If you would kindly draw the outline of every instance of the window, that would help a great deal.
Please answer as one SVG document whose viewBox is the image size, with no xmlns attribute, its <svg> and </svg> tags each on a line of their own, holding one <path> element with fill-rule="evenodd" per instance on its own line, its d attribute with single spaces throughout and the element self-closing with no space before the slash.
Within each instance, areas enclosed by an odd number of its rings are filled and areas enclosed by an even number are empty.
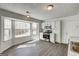
<svg viewBox="0 0 79 59">
<path fill-rule="evenodd" d="M 4 35 L 3 33 L 4 37 L 4 41 L 6 41 L 12 38 L 12 34 L 11 25 L 11 20 L 10 20 L 6 18 L 4 18 Z"/>
<path fill-rule="evenodd" d="M 37 33 L 38 27 L 38 23 L 32 23 L 32 25 L 33 35 L 36 35 Z"/>
<path fill-rule="evenodd" d="M 30 36 L 30 23 L 28 23 L 24 21 L 15 21 L 15 37 L 21 37 L 26 36 Z"/>
</svg>

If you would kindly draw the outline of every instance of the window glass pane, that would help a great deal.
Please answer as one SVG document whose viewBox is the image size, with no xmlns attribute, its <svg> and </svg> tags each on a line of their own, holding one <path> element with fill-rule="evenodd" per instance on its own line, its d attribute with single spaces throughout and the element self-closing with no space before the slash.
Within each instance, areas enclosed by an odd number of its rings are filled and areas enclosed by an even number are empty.
<svg viewBox="0 0 79 59">
<path fill-rule="evenodd" d="M 24 21 L 15 21 L 15 37 L 21 37 L 26 36 L 30 36 L 30 23 L 28 23 Z"/>
<path fill-rule="evenodd" d="M 11 39 L 12 35 L 11 26 L 11 20 L 10 20 L 6 18 L 4 18 L 4 41 Z"/>
<path fill-rule="evenodd" d="M 35 36 L 37 34 L 38 26 L 37 28 L 38 24 L 39 23 L 32 23 L 32 27 L 33 33 Z"/>
</svg>

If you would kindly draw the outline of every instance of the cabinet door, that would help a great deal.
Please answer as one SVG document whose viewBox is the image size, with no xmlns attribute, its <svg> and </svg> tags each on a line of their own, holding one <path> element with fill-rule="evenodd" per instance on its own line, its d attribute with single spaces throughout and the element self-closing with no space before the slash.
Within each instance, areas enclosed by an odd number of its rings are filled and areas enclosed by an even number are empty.
<svg viewBox="0 0 79 59">
<path fill-rule="evenodd" d="M 43 35 L 43 33 L 40 33 L 40 40 L 44 40 Z"/>
<path fill-rule="evenodd" d="M 54 33 L 51 33 L 50 36 L 50 40 L 53 44 L 55 42 L 54 39 Z"/>
</svg>

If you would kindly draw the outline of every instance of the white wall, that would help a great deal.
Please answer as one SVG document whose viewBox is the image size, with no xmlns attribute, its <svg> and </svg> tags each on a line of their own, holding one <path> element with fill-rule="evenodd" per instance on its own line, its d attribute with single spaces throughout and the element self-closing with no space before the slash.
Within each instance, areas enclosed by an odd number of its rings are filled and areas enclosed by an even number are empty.
<svg viewBox="0 0 79 59">
<path fill-rule="evenodd" d="M 62 40 L 63 38 L 62 42 L 64 43 L 68 43 L 69 38 L 72 36 L 72 37 L 75 36 L 79 37 L 79 15 L 76 15 L 74 16 L 63 18 L 62 25 Z"/>
<path fill-rule="evenodd" d="M 0 50 L 1 48 L 1 26 L 2 28 L 1 24 L 1 20 L 0 21 Z M 0 18 L 1 19 L 1 17 Z"/>
<path fill-rule="evenodd" d="M 28 41 L 33 39 L 30 39 L 30 36 L 27 37 L 23 37 L 17 38 L 10 40 L 6 41 L 2 41 L 1 44 L 0 49 L 1 47 L 0 52 L 1 53 L 12 46 L 15 45 Z"/>
<path fill-rule="evenodd" d="M 0 53 L 1 53 L 7 49 L 12 46 L 12 41 L 10 40 L 6 41 L 1 41 L 1 46 Z"/>
<path fill-rule="evenodd" d="M 32 40 L 30 36 L 26 36 L 28 37 L 22 37 L 16 38 L 12 40 L 12 45 L 21 44 L 19 43 L 25 42 L 31 40 Z"/>
</svg>

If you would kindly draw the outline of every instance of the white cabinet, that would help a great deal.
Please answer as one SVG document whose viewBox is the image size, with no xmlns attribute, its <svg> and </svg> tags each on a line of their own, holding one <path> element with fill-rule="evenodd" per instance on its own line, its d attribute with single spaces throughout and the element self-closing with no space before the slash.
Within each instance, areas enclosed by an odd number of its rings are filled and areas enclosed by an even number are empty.
<svg viewBox="0 0 79 59">
<path fill-rule="evenodd" d="M 54 43 L 55 42 L 54 37 L 54 33 L 51 33 L 50 36 L 50 42 Z M 45 40 L 43 37 L 43 33 L 40 33 L 40 40 Z"/>
<path fill-rule="evenodd" d="M 41 32 L 40 35 L 40 40 L 44 40 L 43 36 L 43 32 Z"/>
<path fill-rule="evenodd" d="M 54 33 L 51 33 L 50 36 L 50 42 L 55 43 Z"/>
</svg>

